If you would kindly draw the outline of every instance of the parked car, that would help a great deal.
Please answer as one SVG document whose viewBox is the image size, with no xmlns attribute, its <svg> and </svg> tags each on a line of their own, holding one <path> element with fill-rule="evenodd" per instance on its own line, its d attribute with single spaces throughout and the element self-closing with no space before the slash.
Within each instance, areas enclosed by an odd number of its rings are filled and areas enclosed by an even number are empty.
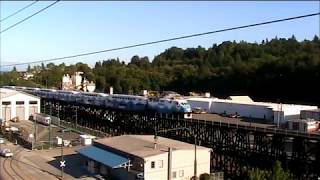
<svg viewBox="0 0 320 180">
<path fill-rule="evenodd" d="M 234 118 L 240 118 L 240 115 L 236 114 L 232 114 L 230 115 L 229 116 L 229 117 Z"/>
<path fill-rule="evenodd" d="M 1 138 L 0 136 L 0 144 L 4 144 L 4 138 Z"/>
<path fill-rule="evenodd" d="M 192 113 L 198 114 L 207 113 L 200 107 L 196 107 L 192 109 Z"/>
<path fill-rule="evenodd" d="M 10 149 L 6 148 L 2 150 L 1 149 L 1 154 L 0 152 L 1 156 L 6 157 L 12 157 L 13 155 L 12 151 Z"/>
</svg>

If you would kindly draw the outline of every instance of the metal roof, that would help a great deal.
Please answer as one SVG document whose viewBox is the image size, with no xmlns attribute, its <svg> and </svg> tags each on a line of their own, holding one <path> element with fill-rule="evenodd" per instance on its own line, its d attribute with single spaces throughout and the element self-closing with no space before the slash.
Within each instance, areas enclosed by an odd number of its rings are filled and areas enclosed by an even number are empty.
<svg viewBox="0 0 320 180">
<path fill-rule="evenodd" d="M 168 152 L 168 147 L 170 147 L 174 150 L 194 150 L 194 144 L 191 144 L 179 141 L 158 136 L 156 148 L 154 148 L 155 140 L 153 135 L 124 135 L 120 136 L 116 136 L 107 138 L 100 139 L 93 142 L 108 147 L 118 150 L 127 154 L 133 155 L 137 157 L 143 158 L 161 154 Z M 209 150 L 211 149 L 201 146 L 197 146 L 197 150 Z"/>
<path fill-rule="evenodd" d="M 32 95 L 33 94 L 24 93 L 26 92 L 18 91 L 14 90 L 5 88 L 0 88 L 0 99 L 1 99 L 15 95 L 20 93 L 21 94 L 33 97 L 39 99 L 40 99 L 40 97 Z"/>
<path fill-rule="evenodd" d="M 87 147 L 86 147 L 79 150 L 78 151 L 80 154 L 94 160 L 103 164 L 109 167 L 114 168 L 118 168 L 127 166 L 130 162 L 130 160 L 129 159 L 124 157 L 100 148 L 99 148 L 92 145 Z"/>
</svg>

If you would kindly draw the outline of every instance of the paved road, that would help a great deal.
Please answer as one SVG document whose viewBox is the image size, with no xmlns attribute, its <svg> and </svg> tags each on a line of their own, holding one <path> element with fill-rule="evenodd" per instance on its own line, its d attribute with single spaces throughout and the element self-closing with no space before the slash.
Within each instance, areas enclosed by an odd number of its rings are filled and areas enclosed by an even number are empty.
<svg viewBox="0 0 320 180">
<path fill-rule="evenodd" d="M 2 145 L 2 148 L 6 147 L 14 150 L 14 155 L 12 158 L 8 158 L 0 157 L 0 179 L 7 180 L 55 180 L 60 179 L 61 172 L 59 167 L 60 155 L 61 150 L 59 148 L 50 150 L 39 150 L 31 151 L 23 148 L 18 145 L 14 145 L 11 143 L 5 144 L 7 145 Z M 64 150 L 66 165 L 64 176 L 64 180 L 71 180 L 75 179 L 90 180 L 95 179 L 88 174 L 82 167 L 81 158 L 76 152 L 81 146 L 69 148 L 67 146 Z"/>
<path fill-rule="evenodd" d="M 0 176 L 2 179 L 9 180 L 35 180 L 40 178 L 34 178 L 29 172 L 29 165 L 23 165 L 23 161 L 21 159 L 22 156 L 21 156 L 25 151 L 25 149 L 24 148 L 20 146 L 16 146 L 12 144 L 8 144 L 4 146 L 7 148 L 9 148 L 14 151 L 13 152 L 14 156 L 9 158 L 7 158 L 1 157 L 0 166 L 1 164 Z"/>
</svg>

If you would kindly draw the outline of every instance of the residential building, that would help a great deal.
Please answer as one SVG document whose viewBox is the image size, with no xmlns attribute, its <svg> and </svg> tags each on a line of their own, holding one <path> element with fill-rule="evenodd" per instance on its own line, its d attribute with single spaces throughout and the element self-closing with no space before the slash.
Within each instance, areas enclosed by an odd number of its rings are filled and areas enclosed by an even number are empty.
<svg viewBox="0 0 320 180">
<path fill-rule="evenodd" d="M 75 72 L 75 74 L 71 76 L 68 74 L 63 75 L 62 80 L 62 85 L 61 89 L 64 90 L 78 90 L 82 89 L 84 91 L 93 92 L 95 89 L 95 83 L 94 85 L 93 81 L 89 81 L 85 78 L 83 76 L 84 73 L 82 72 Z"/>
</svg>

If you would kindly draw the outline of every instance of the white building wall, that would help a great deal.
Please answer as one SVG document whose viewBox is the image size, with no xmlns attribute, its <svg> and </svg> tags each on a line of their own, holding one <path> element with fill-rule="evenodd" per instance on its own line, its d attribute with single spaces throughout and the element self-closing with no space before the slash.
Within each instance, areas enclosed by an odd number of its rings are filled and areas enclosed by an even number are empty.
<svg viewBox="0 0 320 180">
<path fill-rule="evenodd" d="M 192 109 L 198 107 L 199 107 L 203 110 L 207 112 L 209 112 L 211 108 L 212 100 L 212 99 L 207 98 L 195 99 L 189 98 L 191 99 L 187 99 L 187 101 L 190 105 Z"/>
<path fill-rule="evenodd" d="M 25 116 L 24 118 L 25 120 L 29 118 L 29 102 L 32 101 L 37 101 L 37 111 L 40 112 L 40 98 L 38 98 L 21 93 L 19 93 L 8 97 L 2 98 L 0 101 L 0 109 L 1 109 L 0 113 L 0 117 L 3 118 L 2 115 L 2 103 L 3 101 L 8 102 L 8 100 L 11 104 L 11 118 L 15 118 L 17 116 L 16 111 L 16 101 L 24 101 Z"/>
<path fill-rule="evenodd" d="M 172 178 L 172 180 L 189 180 L 194 174 L 194 150 L 172 150 L 172 169 L 171 173 L 176 172 L 176 178 Z M 144 170 L 144 174 L 145 180 L 160 180 L 167 179 L 168 167 L 168 153 L 164 153 L 162 154 L 146 158 L 145 159 Z M 210 151 L 207 149 L 197 149 L 197 177 L 204 173 L 210 173 Z M 153 170 L 151 167 L 151 163 L 153 160 L 155 163 L 155 167 Z M 163 162 L 163 167 L 161 168 L 159 167 L 161 159 Z M 183 170 L 183 176 L 180 177 L 180 174 Z"/>
<path fill-rule="evenodd" d="M 225 113 L 228 115 L 233 114 L 237 114 L 244 117 L 249 117 L 263 119 L 267 119 L 271 120 L 273 118 L 273 114 L 272 109 L 268 108 L 268 106 L 251 104 L 238 103 L 227 101 L 221 101 L 213 100 L 210 111 L 211 113 L 215 113 L 220 114 Z"/>
<path fill-rule="evenodd" d="M 279 119 L 279 124 L 283 124 L 290 120 L 292 120 L 299 119 L 300 117 L 301 110 L 309 110 L 317 108 L 317 106 L 296 105 L 287 104 L 277 105 L 279 104 L 273 104 L 274 112 L 274 123 L 277 124 L 278 124 L 278 119 Z M 280 115 L 278 116 L 278 113 L 280 113 Z"/>
</svg>

